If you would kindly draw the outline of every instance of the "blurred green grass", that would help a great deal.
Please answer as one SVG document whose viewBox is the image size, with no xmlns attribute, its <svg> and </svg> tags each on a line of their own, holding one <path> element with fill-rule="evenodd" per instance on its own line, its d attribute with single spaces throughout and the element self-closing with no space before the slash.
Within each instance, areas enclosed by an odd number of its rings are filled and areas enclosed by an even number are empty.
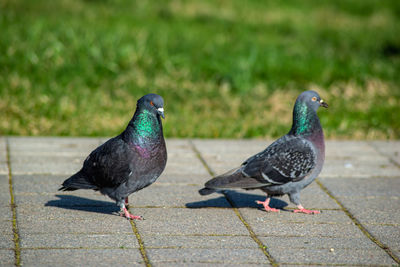
<svg viewBox="0 0 400 267">
<path fill-rule="evenodd" d="M 398 0 L 377 1 L 367 0 L 305 1 L 177 0 L 166 1 L 96 0 L 34 0 L 0 0 L 0 135 L 13 135 L 109 136 L 116 134 L 124 128 L 134 112 L 136 101 L 142 95 L 152 92 L 162 95 L 166 103 L 165 135 L 169 137 L 203 137 L 216 138 L 278 137 L 290 129 L 292 107 L 296 97 L 302 90 L 315 89 L 330 105 L 330 109 L 318 111 L 328 138 L 381 139 L 400 139 L 400 4 Z"/>
</svg>

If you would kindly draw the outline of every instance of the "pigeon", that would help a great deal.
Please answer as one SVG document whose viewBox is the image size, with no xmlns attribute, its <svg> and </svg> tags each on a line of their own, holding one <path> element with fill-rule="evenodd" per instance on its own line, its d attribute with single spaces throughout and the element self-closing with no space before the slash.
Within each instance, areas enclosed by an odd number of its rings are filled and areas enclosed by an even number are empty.
<svg viewBox="0 0 400 267">
<path fill-rule="evenodd" d="M 279 212 L 279 210 L 269 206 L 270 197 L 288 194 L 290 201 L 298 207 L 293 211 L 297 213 L 315 214 L 321 212 L 317 210 L 308 210 L 303 207 L 300 202 L 300 191 L 314 181 L 321 171 L 324 163 L 325 153 L 324 134 L 318 117 L 316 111 L 320 106 L 327 108 L 328 104 L 322 100 L 316 91 L 304 91 L 297 97 L 293 111 L 293 122 L 290 131 L 285 135 L 278 139 L 261 152 L 249 158 L 241 164 L 241 166 L 216 177 L 208 181 L 203 189 L 199 190 L 200 195 L 207 195 L 217 191 L 235 188 L 242 188 L 247 190 L 254 189 L 260 189 L 268 194 L 265 201 L 256 201 L 257 204 L 262 204 L 266 211 Z"/>
<path fill-rule="evenodd" d="M 132 215 L 127 209 L 129 195 L 154 183 L 164 170 L 167 160 L 167 153 L 160 116 L 164 119 L 163 98 L 155 94 L 148 94 L 138 99 L 136 110 L 126 129 L 119 135 L 109 140 L 95 149 L 90 154 L 85 160 L 82 169 L 63 182 L 62 187 L 58 190 L 67 191 L 73 191 L 79 189 L 92 189 L 98 191 L 116 201 L 121 210 L 119 215 L 124 216 L 128 219 L 142 219 L 142 217 Z"/>
</svg>

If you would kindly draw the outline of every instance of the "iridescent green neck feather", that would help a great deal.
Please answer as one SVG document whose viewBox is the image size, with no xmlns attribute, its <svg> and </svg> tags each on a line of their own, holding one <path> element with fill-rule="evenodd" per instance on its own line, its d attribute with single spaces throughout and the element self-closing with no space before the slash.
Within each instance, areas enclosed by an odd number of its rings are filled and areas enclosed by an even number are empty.
<svg viewBox="0 0 400 267">
<path fill-rule="evenodd" d="M 290 133 L 296 135 L 307 135 L 312 134 L 313 130 L 314 130 L 317 122 L 317 125 L 319 121 L 315 111 L 313 110 L 304 103 L 298 101 L 295 105 L 293 113 L 293 124 Z"/>
<path fill-rule="evenodd" d="M 131 134 L 133 135 L 132 137 L 140 142 L 146 140 L 157 139 L 162 133 L 162 128 L 160 120 L 157 115 L 153 113 L 146 109 L 142 109 L 137 112 L 134 116 L 133 123 L 132 121 L 133 130 Z"/>
</svg>

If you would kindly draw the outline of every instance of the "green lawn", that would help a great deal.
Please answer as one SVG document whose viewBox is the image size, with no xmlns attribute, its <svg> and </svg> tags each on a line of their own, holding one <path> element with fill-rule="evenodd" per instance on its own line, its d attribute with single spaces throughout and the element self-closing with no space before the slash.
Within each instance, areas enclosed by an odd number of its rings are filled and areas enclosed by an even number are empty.
<svg viewBox="0 0 400 267">
<path fill-rule="evenodd" d="M 108 136 L 117 134 L 124 128 L 134 112 L 136 101 L 142 95 L 152 92 L 162 95 L 166 103 L 165 135 L 169 137 L 221 137 L 226 138 L 259 137 L 277 137 L 286 133 L 290 128 L 293 102 L 302 90 L 315 89 L 331 107 L 318 111 L 328 138 L 383 139 L 400 139 L 400 0 L 339 0 L 331 1 L 309 0 L 294 1 L 192 0 L 157 1 L 107 0 L 0 0 L 0 135 Z"/>
</svg>

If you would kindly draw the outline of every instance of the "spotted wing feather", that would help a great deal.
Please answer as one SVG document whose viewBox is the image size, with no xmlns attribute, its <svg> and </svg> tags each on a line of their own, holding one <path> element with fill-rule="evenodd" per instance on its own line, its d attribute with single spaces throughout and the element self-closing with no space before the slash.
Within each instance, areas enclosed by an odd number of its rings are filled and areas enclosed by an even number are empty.
<svg viewBox="0 0 400 267">
<path fill-rule="evenodd" d="M 252 177 L 258 180 L 263 180 L 267 183 L 274 184 L 282 184 L 301 180 L 309 174 L 316 165 L 316 153 L 311 143 L 304 139 L 297 137 L 291 137 L 285 136 L 269 146 L 266 150 L 248 159 L 244 164 L 243 173 L 247 176 Z"/>
</svg>

